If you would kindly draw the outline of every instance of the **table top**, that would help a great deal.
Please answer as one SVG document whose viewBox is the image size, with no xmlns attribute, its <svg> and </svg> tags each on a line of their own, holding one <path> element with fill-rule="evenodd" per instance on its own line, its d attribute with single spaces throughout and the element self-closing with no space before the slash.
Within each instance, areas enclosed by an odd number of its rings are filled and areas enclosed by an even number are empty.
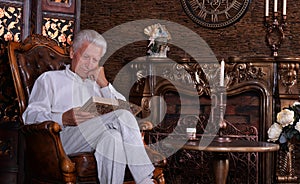
<svg viewBox="0 0 300 184">
<path fill-rule="evenodd" d="M 232 140 L 229 142 L 221 142 L 213 140 L 210 143 L 206 144 L 200 143 L 200 140 L 187 141 L 184 145 L 176 144 L 176 140 L 174 140 L 174 141 L 167 143 L 171 145 L 168 146 L 178 147 L 177 146 L 182 148 L 180 149 L 195 150 L 203 151 L 218 152 L 271 152 L 279 150 L 279 145 L 277 144 L 266 142 L 257 141 L 241 140 Z"/>
</svg>

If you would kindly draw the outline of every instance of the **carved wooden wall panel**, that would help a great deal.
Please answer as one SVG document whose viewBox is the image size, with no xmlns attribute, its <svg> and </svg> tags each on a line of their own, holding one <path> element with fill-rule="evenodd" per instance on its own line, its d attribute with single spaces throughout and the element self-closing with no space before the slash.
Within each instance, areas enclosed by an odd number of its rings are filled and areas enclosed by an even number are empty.
<svg viewBox="0 0 300 184">
<path fill-rule="evenodd" d="M 37 33 L 53 39 L 57 41 L 57 43 L 61 46 L 69 47 L 73 39 L 75 33 L 80 30 L 80 14 L 81 0 L 61 0 L 57 1 L 49 0 L 32 0 L 32 17 L 31 15 L 33 25 L 32 25 L 34 33 Z"/>
<path fill-rule="evenodd" d="M 281 108 L 280 109 L 289 105 L 292 105 L 294 102 L 299 100 L 300 84 L 299 79 L 300 81 L 299 68 L 300 58 L 288 58 L 278 57 L 277 60 L 277 68 L 278 74 L 277 78 L 278 82 L 278 98 L 280 99 L 278 103 L 278 108 Z"/>
<path fill-rule="evenodd" d="M 0 179 L 1 183 L 22 183 L 22 162 L 20 162 L 22 155 L 19 151 L 19 139 L 18 130 L 20 125 L 18 119 L 19 118 L 18 113 L 17 103 L 15 99 L 16 95 L 15 94 L 8 60 L 6 47 L 9 41 L 19 42 L 27 37 L 29 33 L 29 0 L 20 0 L 18 1 L 0 1 L 0 82 L 0 152 L 0 166 L 1 170 L 0 175 Z"/>
<path fill-rule="evenodd" d="M 8 61 L 6 47 L 9 41 L 13 41 L 18 42 L 24 39 L 28 35 L 29 31 L 29 20 L 27 15 L 29 14 L 29 0 L 20 1 L 0 1 L 0 80 L 1 78 L 0 87 L 1 85 L 0 92 L 0 120 L 10 121 L 15 115 L 14 113 L 15 109 L 14 104 L 15 106 L 15 99 L 14 101 L 15 96 L 14 89 L 12 85 L 12 80 L 10 71 Z"/>
<path fill-rule="evenodd" d="M 71 45 L 73 38 L 74 33 L 73 32 L 75 25 L 73 20 L 69 20 L 54 18 L 44 17 L 42 21 L 42 35 L 43 35 L 52 39 L 56 40 L 60 46 L 67 47 L 68 47 Z"/>
<path fill-rule="evenodd" d="M 282 108 L 287 107 L 293 104 L 294 102 L 299 101 L 300 88 L 299 75 L 299 67 L 300 59 L 298 58 L 286 57 L 276 57 L 277 71 L 277 81 L 278 87 L 276 93 L 277 99 L 277 108 L 274 114 L 277 114 Z M 299 160 L 300 156 L 300 148 L 299 143 L 294 141 L 291 145 L 289 152 L 281 149 L 278 154 L 278 162 L 276 174 L 278 183 L 300 183 L 300 174 L 299 170 L 300 162 Z"/>
</svg>

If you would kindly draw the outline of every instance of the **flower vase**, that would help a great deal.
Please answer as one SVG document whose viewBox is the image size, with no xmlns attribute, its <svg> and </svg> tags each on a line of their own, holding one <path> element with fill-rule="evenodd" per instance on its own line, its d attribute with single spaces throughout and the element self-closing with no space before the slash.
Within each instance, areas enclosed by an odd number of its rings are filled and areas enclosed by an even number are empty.
<svg viewBox="0 0 300 184">
<path fill-rule="evenodd" d="M 292 183 L 297 182 L 297 177 L 295 174 L 295 160 L 294 145 L 292 141 L 288 141 L 287 144 L 287 148 L 289 149 L 282 149 L 282 146 L 278 153 L 277 157 L 278 157 L 276 176 L 277 183 Z"/>
</svg>

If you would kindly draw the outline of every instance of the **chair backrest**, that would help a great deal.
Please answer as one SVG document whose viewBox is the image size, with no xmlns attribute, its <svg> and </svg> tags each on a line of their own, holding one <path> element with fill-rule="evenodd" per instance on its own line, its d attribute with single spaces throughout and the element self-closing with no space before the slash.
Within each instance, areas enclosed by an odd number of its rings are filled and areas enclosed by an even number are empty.
<svg viewBox="0 0 300 184">
<path fill-rule="evenodd" d="M 10 42 L 8 46 L 8 53 L 11 70 L 17 97 L 18 98 L 20 114 L 23 113 L 27 105 L 29 96 L 32 88 L 35 81 L 43 72 L 51 70 L 57 70 L 64 69 L 66 64 L 70 64 L 71 60 L 69 57 L 69 53 L 67 48 L 63 48 L 59 47 L 55 40 L 42 36 L 43 35 L 32 34 L 26 38 L 23 42 Z"/>
<path fill-rule="evenodd" d="M 54 40 L 45 37 L 41 35 L 34 34 L 29 36 L 22 42 L 10 42 L 8 45 L 8 55 L 13 79 L 19 107 L 20 115 L 24 112 L 28 104 L 28 99 L 33 86 L 36 79 L 43 73 L 50 70 L 57 70 L 64 69 L 66 64 L 70 64 L 71 61 L 68 50 L 60 47 L 58 45 Z M 50 181 L 65 181 L 65 183 L 76 180 L 74 163 L 68 158 L 64 151 L 59 138 L 59 133 L 61 128 L 57 123 L 50 121 L 39 124 L 35 124 L 24 126 L 23 125 L 22 130 L 24 137 L 24 154 L 25 175 L 26 183 L 31 183 L 35 180 Z"/>
</svg>

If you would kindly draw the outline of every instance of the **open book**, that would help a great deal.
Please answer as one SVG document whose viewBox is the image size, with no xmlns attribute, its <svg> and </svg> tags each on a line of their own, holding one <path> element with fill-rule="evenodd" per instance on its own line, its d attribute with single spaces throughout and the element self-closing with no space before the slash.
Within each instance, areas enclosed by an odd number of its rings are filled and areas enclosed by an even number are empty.
<svg viewBox="0 0 300 184">
<path fill-rule="evenodd" d="M 117 99 L 106 98 L 93 96 L 80 108 L 81 111 L 93 113 L 97 112 L 100 115 L 119 109 L 125 109 L 131 112 L 135 115 L 137 115 L 142 109 L 141 107 L 137 105 L 123 100 Z"/>
</svg>

